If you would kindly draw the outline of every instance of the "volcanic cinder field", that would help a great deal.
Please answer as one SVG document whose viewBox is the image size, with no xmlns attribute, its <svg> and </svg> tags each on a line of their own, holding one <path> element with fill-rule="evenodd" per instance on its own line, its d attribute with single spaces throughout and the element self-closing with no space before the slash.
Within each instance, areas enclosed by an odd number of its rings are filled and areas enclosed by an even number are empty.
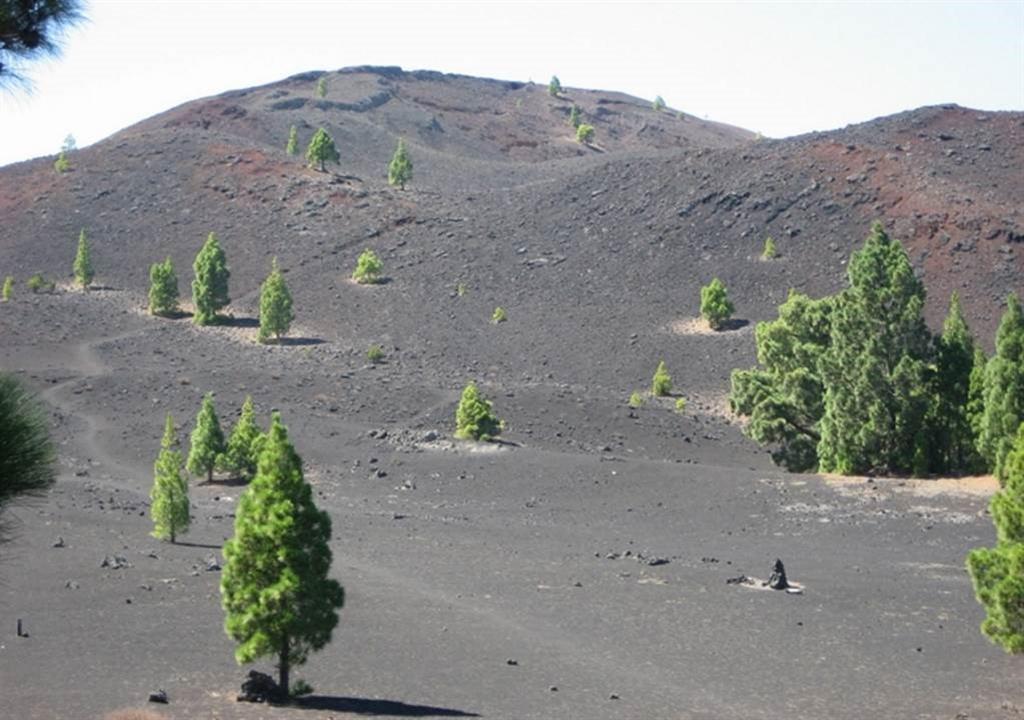
<svg viewBox="0 0 1024 720">
<path fill-rule="evenodd" d="M 971 328 L 990 351 L 1002 300 L 1024 274 L 1024 115 L 934 106 L 827 133 L 773 141 L 617 93 L 569 89 L 556 99 L 543 86 L 384 68 L 347 68 L 187 103 L 70 155 L 71 172 L 56 174 L 48 157 L 0 169 L 0 274 L 16 277 L 15 298 L 0 307 L 0 364 L 37 390 L 52 419 L 61 475 L 47 499 L 11 512 L 19 527 L 0 557 L 0 715 L 14 719 L 99 718 L 119 708 L 145 707 L 149 692 L 166 689 L 170 704 L 148 706 L 167 718 L 432 717 L 635 719 L 1015 718 L 1023 712 L 1020 663 L 986 641 L 963 560 L 968 550 L 995 539 L 986 509 L 993 479 L 830 478 L 786 473 L 745 436 L 727 401 L 729 372 L 756 364 L 753 325 L 772 317 L 791 286 L 817 297 L 843 287 L 846 262 L 877 218 L 903 243 L 929 292 L 926 316 L 937 327 L 952 289 L 960 292 Z M 252 395 L 262 425 L 279 409 L 318 499 L 333 520 L 333 573 L 348 595 L 332 642 L 295 673 L 316 688 L 300 707 L 271 707 L 234 701 L 247 668 L 236 665 L 220 607 L 219 566 L 243 485 L 192 481 L 193 529 L 175 545 L 150 538 L 149 491 L 166 412 L 173 413 L 184 439 L 207 391 L 228 427 L 246 395 Z M 192 259 L 210 231 L 217 232 L 231 268 L 231 321 L 209 328 L 145 314 L 149 264 L 171 256 L 187 302 Z M 256 344 L 259 285 L 277 256 L 295 300 L 296 324 L 280 347 Z M 508 425 L 499 443 L 470 443 L 452 438 L 457 397 L 473 379 Z M 342 161 L 319 173 L 283 151 L 292 124 L 303 147 L 318 126 L 334 135 Z M 728 286 L 738 319 L 720 333 L 698 321 L 699 289 L 716 275 Z M 88 231 L 98 278 L 88 293 L 72 288 L 69 275 L 80 228 Z M 658 361 L 665 360 L 685 412 L 668 397 L 629 408 L 629 393 L 647 388 Z M 406 139 L 416 176 L 404 191 L 386 185 L 386 166 L 399 136 Z M 362 249 L 373 248 L 384 262 L 385 283 L 363 287 L 348 280 Z M 726 581 L 742 576 L 766 579 L 777 557 L 803 593 L 777 592 Z M 566 118 L 574 102 L 597 131 L 592 148 L 576 142 Z M 36 271 L 59 282 L 56 292 L 31 294 L 23 281 Z M 781 252 L 771 263 L 758 258 L 769 234 Z M 382 345 L 385 362 L 367 362 L 369 345 Z M 330 81 L 326 99 L 314 97 L 321 75 Z M 507 322 L 490 323 L 495 306 L 506 308 Z"/>
</svg>

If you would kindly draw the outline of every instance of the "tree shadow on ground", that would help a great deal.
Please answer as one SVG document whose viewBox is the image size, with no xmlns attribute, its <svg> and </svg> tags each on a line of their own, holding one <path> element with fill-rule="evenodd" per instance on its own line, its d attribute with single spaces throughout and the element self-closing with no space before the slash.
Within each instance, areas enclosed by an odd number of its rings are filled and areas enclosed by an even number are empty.
<svg viewBox="0 0 1024 720">
<path fill-rule="evenodd" d="M 369 716 L 407 717 L 481 717 L 479 714 L 456 709 L 409 704 L 399 701 L 377 699 L 312 695 L 300 699 L 292 706 L 306 709 L 323 710 Z"/>
<path fill-rule="evenodd" d="M 269 344 L 277 344 L 283 346 L 310 346 L 324 344 L 327 342 L 321 338 L 301 337 L 282 337 L 276 342 Z"/>
<path fill-rule="evenodd" d="M 180 540 L 176 540 L 174 544 L 179 546 L 210 549 L 221 549 L 224 545 L 217 544 L 213 544 L 190 542 Z"/>
<path fill-rule="evenodd" d="M 733 318 L 722 322 L 717 330 L 719 332 L 724 332 L 740 330 L 750 324 L 749 320 L 738 318 Z"/>
<path fill-rule="evenodd" d="M 217 486 L 234 487 L 245 486 L 249 484 L 250 479 L 244 476 L 238 475 L 233 475 L 226 477 L 214 478 L 211 480 L 203 480 L 196 484 L 199 486 Z"/>
<path fill-rule="evenodd" d="M 191 318 L 195 315 L 191 312 L 180 310 L 170 312 L 160 313 L 154 316 L 162 319 L 175 320 L 179 320 L 187 318 Z"/>
<path fill-rule="evenodd" d="M 246 317 L 221 316 L 217 318 L 217 324 L 223 326 L 227 327 L 248 328 L 259 327 L 259 318 Z"/>
</svg>

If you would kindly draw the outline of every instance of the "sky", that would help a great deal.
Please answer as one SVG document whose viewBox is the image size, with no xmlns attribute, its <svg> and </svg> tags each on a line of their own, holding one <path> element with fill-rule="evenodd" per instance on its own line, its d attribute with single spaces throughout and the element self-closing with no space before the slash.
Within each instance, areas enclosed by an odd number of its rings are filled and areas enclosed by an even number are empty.
<svg viewBox="0 0 1024 720">
<path fill-rule="evenodd" d="M 564 86 L 622 91 L 648 100 L 662 95 L 669 107 L 777 137 L 835 128 L 927 104 L 952 103 L 985 110 L 1024 110 L 1024 0 L 952 2 L 544 2 L 346 2 L 323 0 L 87 0 L 87 22 L 66 33 L 62 56 L 23 67 L 32 84 L 31 92 L 17 86 L 0 89 L 0 165 L 57 152 L 68 133 L 83 147 L 143 119 L 193 99 L 279 80 L 296 73 L 365 64 L 390 65 L 546 84 L 555 73 Z"/>
</svg>

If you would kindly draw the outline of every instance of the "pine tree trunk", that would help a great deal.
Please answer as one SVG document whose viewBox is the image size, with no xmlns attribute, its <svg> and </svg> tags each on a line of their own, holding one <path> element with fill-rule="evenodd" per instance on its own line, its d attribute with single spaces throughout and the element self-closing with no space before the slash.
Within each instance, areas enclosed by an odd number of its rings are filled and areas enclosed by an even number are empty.
<svg viewBox="0 0 1024 720">
<path fill-rule="evenodd" d="M 290 695 L 289 677 L 290 671 L 290 654 L 289 639 L 287 635 L 283 638 L 280 651 L 279 672 L 279 687 L 286 700 Z"/>
<path fill-rule="evenodd" d="M 212 483 L 213 469 L 213 465 L 211 464 L 208 468 L 208 483 Z"/>
</svg>

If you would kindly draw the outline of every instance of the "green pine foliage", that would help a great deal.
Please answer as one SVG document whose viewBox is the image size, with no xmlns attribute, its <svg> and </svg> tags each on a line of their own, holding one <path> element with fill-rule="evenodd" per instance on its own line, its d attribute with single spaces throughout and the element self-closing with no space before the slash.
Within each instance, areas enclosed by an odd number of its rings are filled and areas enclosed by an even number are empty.
<svg viewBox="0 0 1024 720">
<path fill-rule="evenodd" d="M 240 415 L 228 439 L 225 452 L 217 461 L 217 465 L 220 470 L 231 473 L 246 479 L 252 478 L 256 472 L 258 459 L 257 440 L 262 436 L 262 432 L 255 420 L 254 406 L 251 396 L 247 396 L 242 406 Z"/>
<path fill-rule="evenodd" d="M 1003 489 L 992 498 L 990 509 L 996 530 L 997 542 L 994 547 L 973 549 L 969 554 L 966 565 L 972 580 L 977 600 L 985 607 L 986 617 L 981 626 L 982 633 L 1009 653 L 1018 654 L 1024 652 L 1024 423 L 1020 423 L 1002 465 L 1005 482 Z"/>
<path fill-rule="evenodd" d="M 225 440 L 213 402 L 212 393 L 208 393 L 204 398 L 190 438 L 190 449 L 186 466 L 188 471 L 192 474 L 198 476 L 205 474 L 208 482 L 212 481 L 214 469 L 217 465 L 219 457 L 225 450 Z"/>
<path fill-rule="evenodd" d="M 1017 428 L 1024 419 L 1024 317 L 1019 299 L 1014 293 L 1007 298 L 1006 307 L 996 334 L 995 353 L 986 365 L 984 381 L 984 409 L 978 428 L 977 448 L 1002 483 L 1006 480 L 1006 459 L 1014 440 Z"/>
<path fill-rule="evenodd" d="M 292 125 L 290 129 L 286 147 L 286 154 L 293 156 L 298 153 L 298 144 L 297 129 L 295 125 Z"/>
<path fill-rule="evenodd" d="M 585 123 L 582 123 L 576 127 L 576 139 L 579 143 L 588 145 L 594 140 L 595 130 L 593 126 Z"/>
<path fill-rule="evenodd" d="M 276 257 L 272 262 L 272 271 L 261 286 L 259 328 L 258 339 L 260 343 L 267 343 L 272 336 L 276 342 L 280 342 L 281 337 L 287 333 L 294 318 L 292 298 L 277 263 Z"/>
<path fill-rule="evenodd" d="M 926 291 L 917 277 L 901 244 L 890 239 L 879 222 L 874 223 L 862 250 L 852 256 L 848 269 L 849 287 L 834 298 L 831 321 L 831 344 L 820 361 L 825 390 L 818 457 L 820 471 L 847 474 L 871 472 L 906 473 L 921 467 L 916 457 L 926 439 L 925 418 L 929 401 L 931 336 L 922 317 Z"/>
<path fill-rule="evenodd" d="M 761 255 L 761 259 L 767 261 L 774 259 L 779 255 L 773 238 L 769 236 L 766 238 L 763 250 Z"/>
<path fill-rule="evenodd" d="M 230 272 L 227 266 L 225 253 L 220 246 L 217 236 L 212 231 L 197 256 L 193 264 L 194 278 L 192 282 L 193 302 L 195 307 L 194 322 L 199 325 L 209 325 L 216 323 L 218 311 L 227 306 L 230 301 L 228 285 Z"/>
<path fill-rule="evenodd" d="M 59 174 L 64 174 L 70 170 L 70 163 L 64 150 L 61 150 L 57 158 L 54 163 L 54 170 Z"/>
<path fill-rule="evenodd" d="M 978 440 L 981 434 L 981 429 L 984 417 L 984 409 L 985 375 L 988 359 L 981 347 L 976 345 L 974 349 L 973 361 L 968 384 L 968 397 L 966 409 L 966 415 L 972 434 L 975 439 L 975 449 L 979 458 L 984 462 L 978 447 Z"/>
<path fill-rule="evenodd" d="M 94 278 L 95 274 L 91 259 L 91 249 L 84 227 L 80 232 L 77 248 L 76 256 L 73 265 L 74 277 L 83 289 L 87 289 Z"/>
<path fill-rule="evenodd" d="M 665 109 L 666 104 L 663 98 L 659 95 L 653 100 L 652 106 L 655 111 L 660 111 Z"/>
<path fill-rule="evenodd" d="M 971 472 L 981 469 L 981 459 L 976 450 L 976 438 L 970 419 L 970 385 L 975 361 L 976 349 L 973 337 L 963 315 L 958 293 L 953 292 L 941 335 L 937 340 L 936 347 L 934 387 L 928 421 L 928 430 L 930 454 L 929 469 L 933 472 Z"/>
<path fill-rule="evenodd" d="M 13 375 L 0 372 L 0 511 L 17 496 L 40 496 L 52 485 L 56 477 L 55 462 L 56 456 L 54 447 L 49 437 L 48 419 L 38 402 Z"/>
<path fill-rule="evenodd" d="M 557 97 L 562 91 L 562 87 L 558 77 L 553 75 L 549 83 L 548 88 L 549 94 L 553 97 Z"/>
<path fill-rule="evenodd" d="M 327 84 L 326 77 L 323 76 L 319 78 L 316 88 L 316 96 L 321 99 L 326 98 L 327 94 Z"/>
<path fill-rule="evenodd" d="M 675 405 L 675 409 L 677 413 L 684 413 L 687 406 L 687 400 L 682 397 L 676 399 Z"/>
<path fill-rule="evenodd" d="M 642 393 L 638 391 L 633 391 L 629 397 L 627 402 L 628 406 L 634 409 L 638 409 L 644 405 L 645 399 Z"/>
<path fill-rule="evenodd" d="M 581 115 L 581 109 L 575 103 L 571 108 L 568 121 L 571 126 L 575 129 L 578 129 L 582 122 Z"/>
<path fill-rule="evenodd" d="M 149 312 L 156 316 L 174 316 L 179 310 L 179 293 L 177 276 L 171 259 L 168 255 L 165 261 L 152 264 L 150 269 Z"/>
<path fill-rule="evenodd" d="M 734 370 L 731 377 L 730 405 L 734 413 L 750 418 L 744 432 L 760 444 L 774 446 L 773 457 L 776 463 L 796 472 L 810 471 L 818 467 L 817 446 L 820 440 L 820 421 L 823 414 L 824 384 L 818 368 L 821 360 L 829 346 L 832 303 L 829 298 L 814 300 L 791 289 L 785 304 L 780 305 L 778 320 L 758 323 L 755 329 L 757 357 L 761 367 L 750 370 Z"/>
<path fill-rule="evenodd" d="M 340 163 L 340 156 L 332 138 L 324 128 L 319 128 L 314 134 L 307 148 L 306 157 L 309 167 L 317 169 L 322 172 L 326 172 L 326 162 Z"/>
<path fill-rule="evenodd" d="M 285 696 L 290 695 L 290 669 L 305 663 L 312 652 L 327 645 L 338 622 L 338 609 L 344 605 L 344 591 L 340 584 L 328 576 L 332 558 L 330 549 L 331 521 L 327 513 L 316 508 L 311 487 L 304 479 L 301 460 L 290 441 L 279 415 L 275 413 L 260 453 L 256 475 L 240 499 L 236 514 L 234 535 L 224 546 L 225 561 L 221 579 L 222 606 L 225 612 L 225 631 L 237 644 L 234 656 L 240 665 L 268 655 L 277 657 L 280 687 Z"/>
<path fill-rule="evenodd" d="M 154 466 L 154 482 L 150 495 L 151 500 L 150 515 L 154 525 L 151 535 L 156 538 L 175 543 L 178 536 L 187 532 L 190 524 L 190 509 L 187 480 L 182 475 L 182 454 L 176 449 L 177 443 L 173 418 L 169 413 L 166 418 L 165 429 L 161 444 L 161 449 Z"/>
<path fill-rule="evenodd" d="M 14 278 L 11 276 L 6 276 L 3 283 L 2 292 L 2 300 L 5 302 L 12 300 L 14 282 Z"/>
<path fill-rule="evenodd" d="M 652 380 L 651 394 L 656 397 L 669 396 L 672 391 L 672 381 L 664 361 L 660 361 Z"/>
<path fill-rule="evenodd" d="M 406 184 L 412 180 L 413 172 L 413 165 L 405 146 L 404 139 L 400 138 L 395 152 L 388 168 L 388 181 L 391 186 L 398 185 L 403 191 Z"/>
<path fill-rule="evenodd" d="M 456 413 L 456 428 L 455 437 L 463 439 L 482 440 L 489 440 L 498 435 L 503 428 L 503 422 L 499 421 L 492 411 L 492 403 L 481 396 L 475 383 L 470 382 L 463 391 Z"/>
<path fill-rule="evenodd" d="M 385 354 L 383 348 L 378 344 L 371 344 L 368 349 L 366 355 L 368 361 L 372 364 L 379 364 L 384 362 Z"/>
<path fill-rule="evenodd" d="M 701 302 L 700 311 L 702 316 L 711 328 L 717 330 L 721 329 L 731 317 L 734 311 L 734 307 L 728 296 L 727 291 L 723 283 L 716 276 L 709 284 L 701 288 Z"/>
<path fill-rule="evenodd" d="M 374 284 L 379 282 L 382 269 L 382 263 L 378 256 L 370 249 L 366 248 L 361 254 L 358 259 L 357 264 L 352 276 L 353 280 L 360 284 Z"/>
<path fill-rule="evenodd" d="M 503 307 L 499 306 L 494 309 L 492 314 L 491 319 L 492 324 L 498 324 L 507 321 L 508 317 L 507 312 Z"/>
<path fill-rule="evenodd" d="M 53 281 L 49 281 L 40 273 L 35 273 L 27 280 L 26 285 L 32 293 L 47 292 L 53 292 L 55 288 L 55 284 Z"/>
</svg>

